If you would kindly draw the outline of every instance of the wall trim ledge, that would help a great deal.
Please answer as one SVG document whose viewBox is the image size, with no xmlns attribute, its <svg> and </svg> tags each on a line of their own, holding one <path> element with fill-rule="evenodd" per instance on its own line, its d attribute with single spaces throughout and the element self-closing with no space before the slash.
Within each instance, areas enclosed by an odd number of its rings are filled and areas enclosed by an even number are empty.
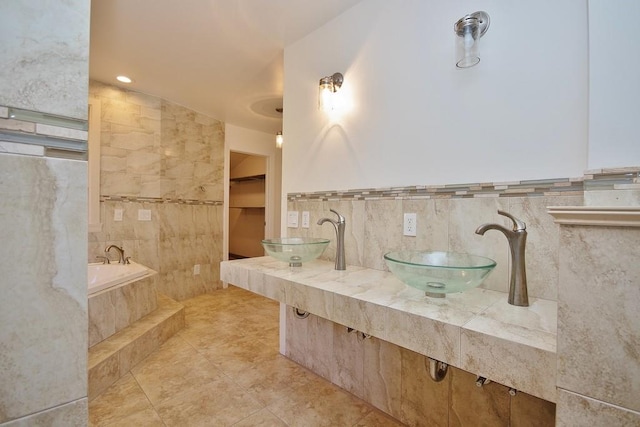
<svg viewBox="0 0 640 427">
<path fill-rule="evenodd" d="M 584 206 L 551 206 L 547 208 L 549 214 L 555 218 L 555 222 L 562 225 L 575 225 L 613 227 L 640 227 L 640 207 L 606 207 Z"/>
</svg>

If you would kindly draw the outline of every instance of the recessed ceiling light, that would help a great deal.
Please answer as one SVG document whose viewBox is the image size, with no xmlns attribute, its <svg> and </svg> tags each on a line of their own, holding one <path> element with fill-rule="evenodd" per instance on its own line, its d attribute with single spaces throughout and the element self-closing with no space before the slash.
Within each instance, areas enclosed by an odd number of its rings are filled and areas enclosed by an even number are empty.
<svg viewBox="0 0 640 427">
<path fill-rule="evenodd" d="M 116 77 L 117 80 L 123 83 L 131 83 L 132 81 L 132 79 L 128 77 L 123 75 L 120 75 Z"/>
</svg>

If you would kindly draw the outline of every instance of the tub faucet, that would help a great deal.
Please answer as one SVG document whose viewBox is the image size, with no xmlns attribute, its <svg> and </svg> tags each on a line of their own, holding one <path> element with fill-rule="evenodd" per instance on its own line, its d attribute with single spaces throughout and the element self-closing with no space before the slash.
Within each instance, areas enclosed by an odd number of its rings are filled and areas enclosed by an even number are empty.
<svg viewBox="0 0 640 427">
<path fill-rule="evenodd" d="M 330 222 L 333 226 L 335 230 L 337 238 L 337 245 L 335 265 L 335 270 L 346 270 L 344 239 L 345 226 L 346 222 L 344 217 L 334 210 L 330 208 L 330 211 L 334 213 L 338 216 L 338 220 L 334 220 L 329 218 L 321 218 L 316 224 L 321 225 L 326 222 Z"/>
<path fill-rule="evenodd" d="M 121 248 L 115 245 L 109 245 L 105 250 L 105 256 L 109 253 L 111 249 L 115 249 L 118 253 L 119 259 L 119 263 L 122 264 L 129 264 L 129 258 L 124 256 L 124 250 Z"/>
<path fill-rule="evenodd" d="M 491 229 L 501 231 L 507 238 L 509 244 L 511 256 L 511 266 L 510 283 L 508 303 L 517 306 L 529 306 L 527 288 L 525 257 L 525 249 L 527 234 L 525 223 L 506 212 L 498 210 L 498 214 L 505 216 L 511 219 L 514 227 L 510 230 L 499 224 L 484 224 L 478 227 L 475 233 L 483 236 L 486 231 Z"/>
</svg>

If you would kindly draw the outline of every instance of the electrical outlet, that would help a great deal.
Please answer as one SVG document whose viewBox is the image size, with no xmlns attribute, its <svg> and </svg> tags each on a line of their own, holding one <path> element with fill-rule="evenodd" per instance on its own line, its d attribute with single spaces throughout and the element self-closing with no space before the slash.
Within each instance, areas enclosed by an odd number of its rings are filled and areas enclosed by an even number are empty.
<svg viewBox="0 0 640 427">
<path fill-rule="evenodd" d="M 151 210 L 145 209 L 139 209 L 138 212 L 138 221 L 151 221 Z"/>
<path fill-rule="evenodd" d="M 123 209 L 114 209 L 114 221 L 123 221 Z"/>
<path fill-rule="evenodd" d="M 290 228 L 298 228 L 298 222 L 299 212 L 297 211 L 288 211 L 287 220 L 287 227 Z"/>
<path fill-rule="evenodd" d="M 193 275 L 199 275 L 200 273 L 200 266 L 201 268 L 200 264 L 196 264 L 195 266 L 194 264 L 193 271 Z"/>
<path fill-rule="evenodd" d="M 309 211 L 303 211 L 302 214 L 302 228 L 309 228 L 310 226 L 310 216 Z"/>
<path fill-rule="evenodd" d="M 404 217 L 403 236 L 417 236 L 417 220 L 416 213 L 404 213 Z"/>
</svg>

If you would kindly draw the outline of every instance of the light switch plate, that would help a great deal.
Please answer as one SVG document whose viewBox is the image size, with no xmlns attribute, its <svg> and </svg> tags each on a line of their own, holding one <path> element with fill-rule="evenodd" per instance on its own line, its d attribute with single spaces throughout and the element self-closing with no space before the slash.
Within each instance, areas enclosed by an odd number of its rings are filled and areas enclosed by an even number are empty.
<svg viewBox="0 0 640 427">
<path fill-rule="evenodd" d="M 123 221 L 123 209 L 114 209 L 114 221 Z"/>
<path fill-rule="evenodd" d="M 310 226 L 310 216 L 309 211 L 303 211 L 302 214 L 302 228 L 309 228 Z"/>
<path fill-rule="evenodd" d="M 292 228 L 296 228 L 298 227 L 298 223 L 299 213 L 298 211 L 288 211 L 287 220 L 287 227 Z"/>
<path fill-rule="evenodd" d="M 141 221 L 151 221 L 151 210 L 145 209 L 139 209 L 138 212 L 138 220 Z"/>
<path fill-rule="evenodd" d="M 195 264 L 193 268 L 193 275 L 199 275 L 200 273 L 200 268 L 201 268 L 200 264 Z"/>
</svg>

